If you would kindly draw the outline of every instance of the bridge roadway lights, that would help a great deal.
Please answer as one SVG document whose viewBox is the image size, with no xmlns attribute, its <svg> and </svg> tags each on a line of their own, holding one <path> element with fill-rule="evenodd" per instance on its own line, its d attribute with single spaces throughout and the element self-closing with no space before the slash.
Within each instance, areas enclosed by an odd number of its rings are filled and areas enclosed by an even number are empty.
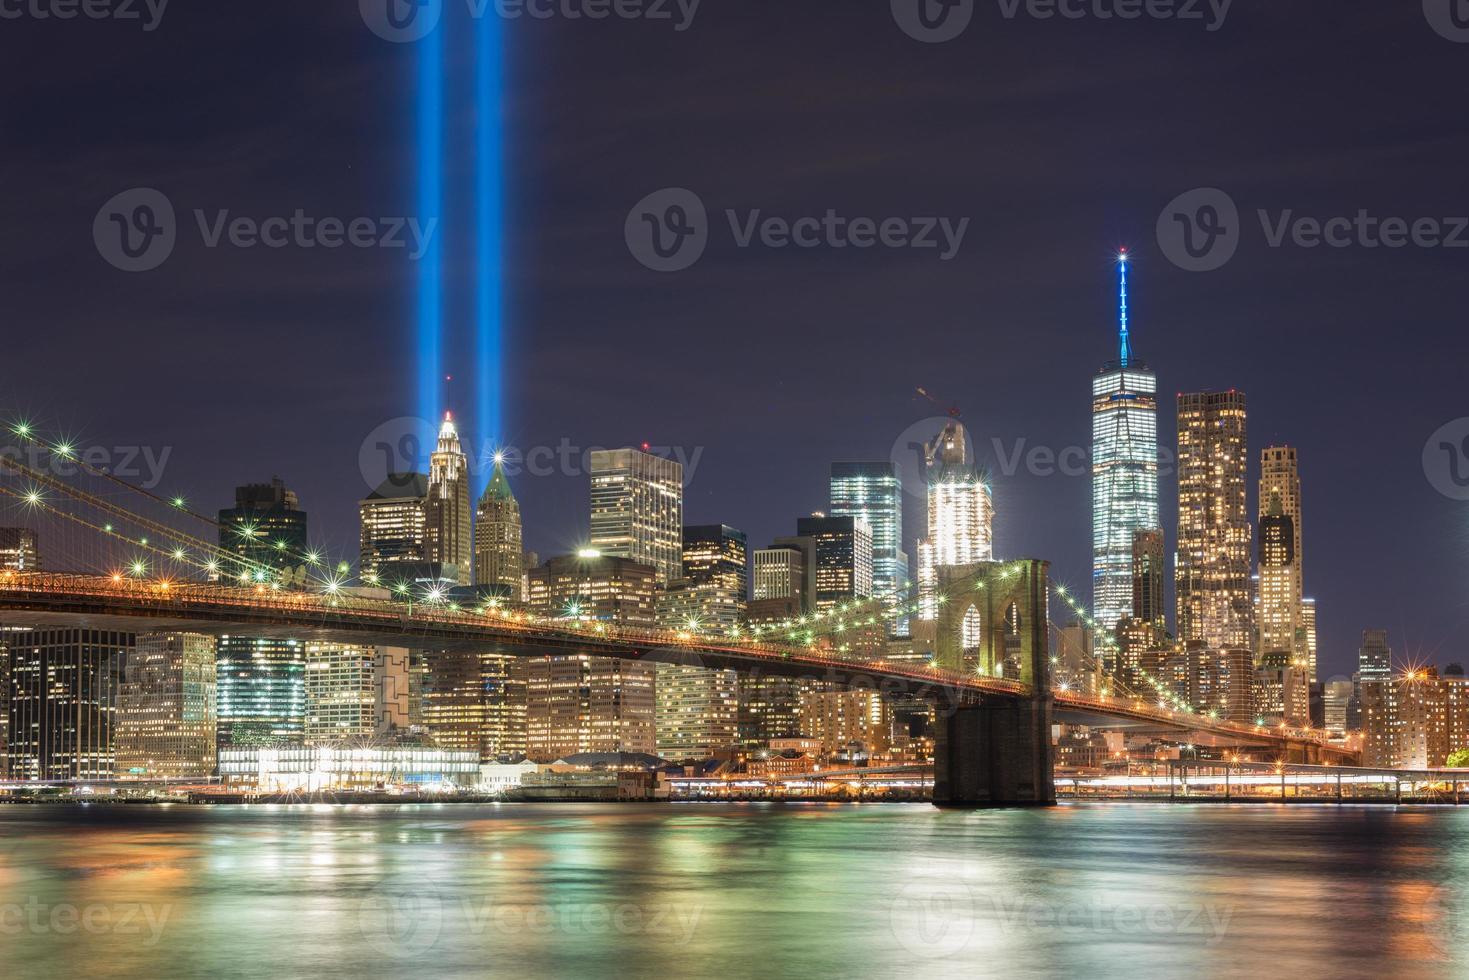
<svg viewBox="0 0 1469 980">
<path fill-rule="evenodd" d="M 939 569 L 941 593 L 949 597 L 936 618 L 935 657 L 941 665 L 962 670 L 971 664 L 987 677 L 1014 670 L 1033 693 L 1013 696 L 983 695 L 979 700 L 954 692 L 937 706 L 933 803 L 940 807 L 995 807 L 1050 806 L 1057 803 L 1053 777 L 1054 749 L 1050 736 L 1053 712 L 1046 608 L 1048 564 L 1035 559 L 1001 563 L 989 562 Z"/>
</svg>

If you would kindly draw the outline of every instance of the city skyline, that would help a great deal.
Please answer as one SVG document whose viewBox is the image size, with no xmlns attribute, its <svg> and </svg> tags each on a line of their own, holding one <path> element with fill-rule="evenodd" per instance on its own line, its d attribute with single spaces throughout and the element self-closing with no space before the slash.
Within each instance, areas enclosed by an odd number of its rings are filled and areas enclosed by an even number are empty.
<svg viewBox="0 0 1469 980">
<path fill-rule="evenodd" d="M 958 405 L 995 482 L 998 550 L 1049 556 L 1059 579 L 1083 588 L 1090 574 L 1088 477 L 1028 474 L 1025 452 L 1089 446 L 1088 422 L 1075 390 L 1113 348 L 1112 254 L 1129 244 L 1141 283 L 1133 302 L 1140 348 L 1159 373 L 1162 445 L 1174 429 L 1171 393 L 1237 387 L 1251 396 L 1252 443 L 1297 445 L 1308 460 L 1310 594 L 1320 598 L 1323 677 L 1347 671 L 1355 636 L 1367 622 L 1389 626 L 1416 655 L 1450 659 L 1468 616 L 1456 593 L 1466 533 L 1459 503 L 1440 494 L 1421 471 L 1424 443 L 1444 423 L 1460 417 L 1462 287 L 1452 274 L 1424 281 L 1420 269 L 1457 269 L 1452 251 L 1269 248 L 1257 229 L 1226 268 L 1200 275 L 1174 267 L 1155 242 L 1154 223 L 1169 198 L 1192 187 L 1221 186 L 1242 212 L 1437 214 L 1458 196 L 1443 157 L 1392 135 L 1443 117 L 1460 52 L 1431 33 L 1418 11 L 1350 10 L 1320 25 L 1285 10 L 1250 11 L 1217 35 L 1141 23 L 1135 32 L 1015 21 L 936 47 L 917 44 L 866 12 L 780 11 L 781 37 L 768 56 L 779 88 L 834 106 L 833 85 L 876 95 L 872 83 L 805 56 L 834 46 L 879 51 L 901 78 L 954 84 L 974 136 L 942 155 L 930 138 L 913 143 L 912 103 L 883 89 L 852 136 L 849 111 L 836 108 L 835 146 L 801 133 L 806 115 L 707 69 L 756 41 L 754 21 L 711 10 L 682 34 L 621 25 L 538 31 L 514 24 L 507 176 L 521 191 L 508 217 L 503 431 L 466 433 L 468 446 L 661 445 L 702 452 L 685 496 L 688 523 L 734 523 L 761 545 L 825 502 L 830 461 L 886 458 L 906 427 L 937 412 L 912 392 L 921 386 Z M 299 207 L 340 215 L 413 207 L 408 124 L 362 126 L 361 138 L 316 122 L 311 95 L 344 78 L 365 86 L 348 119 L 412 119 L 412 54 L 365 31 L 354 12 L 304 11 L 296 18 L 260 108 L 205 121 L 166 100 L 134 108 L 140 125 L 127 134 L 65 89 L 42 100 L 104 135 L 91 155 L 103 176 L 19 202 L 15 221 L 51 230 L 4 254 L 20 275 L 7 291 L 14 323 L 54 325 L 18 333 L 18 357 L 58 363 L 61 338 L 125 310 L 130 329 L 89 336 L 89 354 L 119 372 L 66 399 L 21 378 L 6 401 L 17 411 L 103 447 L 149 446 L 180 493 L 223 506 L 235 485 L 279 473 L 300 495 L 326 548 L 351 551 L 363 445 L 378 426 L 419 412 L 407 354 L 416 268 L 394 252 L 212 250 L 186 242 L 162 269 L 129 277 L 98 259 L 87 231 L 100 203 L 130 186 L 159 186 L 185 216 L 193 208 L 262 216 Z M 836 251 L 800 255 L 714 243 L 698 266 L 670 277 L 643 270 L 626 252 L 621 224 L 636 200 L 661 186 L 691 186 L 710 206 L 795 215 L 803 205 L 858 214 L 939 213 L 976 219 L 963 252 L 951 263 Z M 1322 108 L 1325 145 L 1300 138 L 1297 122 L 1256 85 L 1224 92 L 1191 83 L 1220 75 L 1243 40 L 1281 58 L 1283 82 L 1336 82 L 1369 113 L 1391 104 L 1397 128 L 1373 137 L 1407 156 L 1390 169 L 1379 154 L 1326 185 L 1304 185 L 1288 175 L 1355 148 L 1352 100 Z M 226 84 L 269 27 L 241 12 L 175 12 L 168 28 L 178 43 L 129 67 L 141 86 L 191 76 L 200 94 L 238 104 Z M 679 127 L 711 134 L 631 66 L 652 59 L 714 98 L 755 100 L 777 139 L 714 142 L 729 162 L 690 148 Z M 559 147 L 572 131 L 605 142 L 615 91 L 628 91 L 676 125 L 602 156 L 598 206 L 567 210 L 587 189 Z M 581 476 L 514 479 L 530 550 L 553 555 L 576 547 L 584 488 Z M 263 393 L 250 414 L 182 412 L 167 388 L 121 380 L 207 361 L 222 390 Z M 1015 148 L 1025 166 L 989 152 L 1007 112 L 1045 109 L 1053 89 L 1075 97 L 1079 126 L 1025 136 Z M 46 188 L 59 139 L 33 115 L 16 114 L 13 131 L 25 148 L 5 163 L 9 186 Z M 1332 390 L 1412 389 L 1417 397 L 1344 427 L 1334 403 L 1301 392 L 1301 363 Z M 254 154 L 227 152 L 202 182 L 194 162 L 137 135 L 183 125 L 217 148 L 249 134 Z M 700 369 L 710 341 L 688 342 L 690 321 L 701 339 L 749 335 L 745 350 L 771 354 L 733 380 Z M 1424 589 L 1390 595 L 1343 571 L 1365 549 L 1386 567 L 1423 569 Z M 1104 44 L 1120 46 L 1118 78 L 1136 97 L 1119 100 L 1065 66 Z M 449 341 L 446 409 L 473 415 L 474 351 Z M 894 150 L 882 165 L 856 176 L 829 162 L 857 155 L 874 132 Z M 214 342 L 202 322 L 245 349 L 274 349 L 268 372 L 248 357 L 200 357 Z M 1372 35 L 1419 41 L 1422 55 L 1407 67 L 1359 43 Z M 1029 39 L 1057 58 L 1037 77 L 1018 53 Z M 107 38 L 80 30 L 72 43 L 108 65 Z M 1379 357 L 1381 326 L 1408 315 L 1391 357 Z M 1275 181 L 1242 162 L 1263 152 L 1288 164 Z M 447 191 L 466 204 L 464 164 L 448 158 Z M 820 325 L 830 321 L 864 342 L 833 349 Z M 298 426 L 300 391 L 329 407 Z M 1325 53 L 1354 50 L 1369 63 L 1349 71 Z M 1181 136 L 1154 134 L 1150 120 L 1181 119 Z M 531 256 L 556 256 L 559 279 L 532 268 Z M 751 316 L 731 299 L 760 280 Z M 1174 511 L 1172 480 L 1161 477 L 1160 513 Z M 57 289 L 59 271 L 86 278 L 87 289 Z M 253 300 L 221 311 L 217 298 L 246 290 Z M 283 138 L 293 161 L 289 180 L 276 163 Z M 1376 460 L 1372 481 L 1354 479 L 1360 459 Z M 1078 155 L 1076 148 L 1117 144 L 1126 152 Z M 641 330 L 632 346 L 601 325 Z M 278 286 L 268 309 L 257 301 L 261 282 Z M 449 319 L 466 299 L 457 287 L 448 291 Z M 663 386 L 624 383 L 654 369 Z M 450 56 L 451 78 L 467 73 L 462 54 Z M 201 69 L 196 52 L 229 48 Z M 1004 109 L 982 94 L 1007 85 Z M 1298 36 L 1315 37 L 1321 50 L 1293 47 Z M 449 283 L 467 282 L 450 258 Z"/>
</svg>

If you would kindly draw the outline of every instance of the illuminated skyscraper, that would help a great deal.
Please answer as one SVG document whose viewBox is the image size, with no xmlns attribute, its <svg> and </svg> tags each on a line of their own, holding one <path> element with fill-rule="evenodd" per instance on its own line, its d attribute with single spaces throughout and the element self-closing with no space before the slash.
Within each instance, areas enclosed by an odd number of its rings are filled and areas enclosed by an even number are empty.
<svg viewBox="0 0 1469 980">
<path fill-rule="evenodd" d="M 123 663 L 135 640 L 131 633 L 76 628 L 44 628 L 5 634 L 9 681 L 7 750 L 9 777 L 15 780 L 84 780 L 111 779 L 114 773 L 115 721 Z"/>
<path fill-rule="evenodd" d="M 303 587 L 307 584 L 308 555 L 310 551 L 307 513 L 301 510 L 296 493 L 286 488 L 278 477 L 267 483 L 236 487 L 234 508 L 220 510 L 218 516 L 220 549 L 237 557 L 238 561 L 223 563 L 220 572 L 222 577 L 259 580 L 263 576 L 289 587 Z"/>
<path fill-rule="evenodd" d="M 896 464 L 887 462 L 833 462 L 830 471 L 830 514 L 834 517 L 855 517 L 866 523 L 871 532 L 873 553 L 873 595 L 891 597 L 891 606 L 901 605 L 907 598 L 909 572 L 908 555 L 903 549 L 902 488 Z M 893 620 L 892 629 L 895 634 L 906 635 L 907 618 Z"/>
<path fill-rule="evenodd" d="M 1166 614 L 1164 608 L 1165 548 L 1163 530 L 1154 528 L 1135 530 L 1133 537 L 1132 560 L 1132 616 L 1161 630 L 1166 626 Z"/>
<path fill-rule="evenodd" d="M 527 755 L 538 761 L 550 761 L 579 752 L 655 752 L 655 664 L 573 654 L 530 658 L 525 662 Z M 553 558 L 528 573 L 527 606 L 540 616 L 629 625 L 655 625 L 656 569 L 628 559 L 589 553 Z"/>
<path fill-rule="evenodd" d="M 799 615 L 810 611 L 812 607 L 811 593 L 815 576 L 814 563 L 814 543 L 808 539 L 782 538 L 765 549 L 758 549 L 754 554 L 754 578 L 753 599 L 757 602 L 767 602 L 773 600 L 793 600 Z"/>
<path fill-rule="evenodd" d="M 301 742 L 305 707 L 304 674 L 304 643 L 288 638 L 230 634 L 221 636 L 210 650 L 216 673 L 217 744 L 227 746 L 295 744 Z M 308 514 L 300 509 L 297 495 L 276 478 L 269 483 L 236 487 L 234 508 L 219 510 L 219 548 L 238 557 L 238 563 L 222 563 L 220 575 L 271 579 L 293 589 L 307 586 Z"/>
<path fill-rule="evenodd" d="M 407 730 L 409 723 L 409 651 L 403 648 L 310 642 L 306 646 L 306 697 L 305 740 L 307 744 L 370 738 L 397 730 Z"/>
<path fill-rule="evenodd" d="M 683 533 L 682 578 L 693 584 L 716 584 L 743 605 L 749 597 L 749 560 L 747 538 L 744 532 L 726 525 L 685 526 Z"/>
<path fill-rule="evenodd" d="M 39 570 L 39 558 L 36 533 L 28 528 L 6 527 L 0 529 L 0 570 L 23 572 L 33 572 Z"/>
<path fill-rule="evenodd" d="M 1300 631 L 1299 655 L 1307 658 L 1311 680 L 1316 680 L 1314 601 L 1305 597 L 1303 579 L 1302 495 L 1297 449 L 1287 446 L 1269 446 L 1261 452 L 1261 477 L 1259 485 L 1259 517 L 1262 527 L 1274 500 L 1279 499 L 1281 513 L 1290 520 L 1292 527 L 1292 582 L 1290 586 L 1298 608 L 1294 615 Z M 1265 583 L 1262 578 L 1262 616 L 1264 615 Z M 1281 586 L 1276 582 L 1276 593 L 1281 592 Z M 1276 616 L 1283 614 L 1277 609 Z M 1265 627 L 1262 620 L 1262 635 Z"/>
<path fill-rule="evenodd" d="M 359 505 L 361 525 L 360 576 L 365 583 L 387 587 L 392 584 L 394 567 L 408 570 L 407 577 L 414 579 L 429 561 L 427 526 L 427 502 L 429 490 L 429 476 L 419 473 L 392 473 Z"/>
<path fill-rule="evenodd" d="M 521 602 L 524 567 L 524 557 L 520 508 L 505 476 L 501 458 L 496 456 L 491 479 L 479 501 L 475 517 L 474 539 L 475 561 L 475 584 L 483 586 L 496 586 L 507 590 L 512 601 Z"/>
<path fill-rule="evenodd" d="M 598 450 L 590 454 L 591 486 L 591 547 L 604 555 L 619 557 L 653 566 L 662 585 L 681 576 L 683 555 L 683 471 L 681 463 L 634 449 Z"/>
<path fill-rule="evenodd" d="M 1092 381 L 1093 609 L 1100 627 L 1110 629 L 1121 619 L 1133 616 L 1132 540 L 1136 531 L 1159 527 L 1158 490 L 1157 382 L 1155 374 L 1132 354 L 1128 300 L 1129 257 L 1125 251 L 1119 256 L 1119 341 L 1117 361 L 1105 365 Z"/>
<path fill-rule="evenodd" d="M 460 649 L 427 651 L 422 701 L 423 722 L 439 747 L 477 751 L 485 761 L 526 753 L 526 723 L 525 660 L 491 652 Z"/>
<path fill-rule="evenodd" d="M 938 605 L 937 584 L 939 567 L 961 565 L 993 560 L 993 511 L 992 494 L 987 477 L 974 462 L 968 459 L 967 439 L 964 426 L 952 420 L 926 448 L 927 514 L 928 533 L 918 546 L 918 587 L 920 607 L 919 620 L 931 621 L 936 618 Z"/>
<path fill-rule="evenodd" d="M 1300 580 L 1296 564 L 1295 542 L 1297 538 L 1292 518 L 1283 511 L 1280 491 L 1272 490 L 1259 525 L 1259 642 L 1258 655 L 1262 662 L 1267 654 L 1284 654 L 1292 665 L 1308 670 L 1310 665 L 1302 614 L 1303 605 L 1298 590 Z"/>
<path fill-rule="evenodd" d="M 438 434 L 436 450 L 431 456 L 426 508 L 427 558 L 439 565 L 441 578 L 463 585 L 472 584 L 474 568 L 470 484 L 467 459 L 451 415 L 447 413 Z"/>
<path fill-rule="evenodd" d="M 822 610 L 871 596 L 873 591 L 872 539 L 870 530 L 865 523 L 854 517 L 815 517 L 798 519 L 797 537 L 813 541 L 815 570 L 813 589 L 815 609 Z"/>
<path fill-rule="evenodd" d="M 1235 391 L 1212 393 L 1180 394 L 1178 398 L 1178 536 L 1175 567 L 1177 634 L 1180 641 L 1201 640 L 1211 649 L 1255 649 L 1250 567 L 1251 526 L 1246 505 L 1247 439 L 1245 394 Z"/>
<path fill-rule="evenodd" d="M 189 633 L 139 634 L 132 649 L 127 652 L 118 702 L 114 767 L 118 778 L 182 778 L 211 776 L 216 766 L 216 689 L 215 641 L 212 637 Z"/>
</svg>

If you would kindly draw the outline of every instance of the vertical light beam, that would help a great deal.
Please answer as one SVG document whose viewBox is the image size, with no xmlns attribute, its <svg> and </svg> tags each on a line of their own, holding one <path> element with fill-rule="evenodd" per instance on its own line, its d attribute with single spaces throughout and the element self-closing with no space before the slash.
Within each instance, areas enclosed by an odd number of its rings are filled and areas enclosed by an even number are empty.
<svg viewBox="0 0 1469 980">
<path fill-rule="evenodd" d="M 503 436 L 501 428 L 504 290 L 504 122 L 502 117 L 504 58 L 501 19 L 497 16 L 479 16 L 476 28 L 477 63 L 476 90 L 477 113 L 476 164 L 477 225 L 476 246 L 476 409 L 479 440 L 498 447 Z"/>
<path fill-rule="evenodd" d="M 417 333 L 417 392 L 418 416 L 431 426 L 441 411 L 443 299 L 442 266 L 442 245 L 443 182 L 444 30 L 436 29 L 421 40 L 418 86 L 418 217 L 424 227 L 435 221 L 436 233 L 431 237 L 419 262 Z"/>
</svg>

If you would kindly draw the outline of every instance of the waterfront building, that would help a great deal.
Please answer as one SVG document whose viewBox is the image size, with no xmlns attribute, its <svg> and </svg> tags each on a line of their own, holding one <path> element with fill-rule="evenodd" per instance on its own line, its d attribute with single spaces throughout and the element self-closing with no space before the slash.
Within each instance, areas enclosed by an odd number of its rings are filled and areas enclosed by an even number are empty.
<svg viewBox="0 0 1469 980">
<path fill-rule="evenodd" d="M 9 777 L 14 780 L 49 781 L 111 779 L 115 771 L 115 723 L 122 668 L 135 639 L 132 633 L 67 627 L 49 627 L 9 632 L 6 636 L 8 735 L 7 753 Z"/>
<path fill-rule="evenodd" d="M 1130 617 L 1146 618 L 1134 608 L 1132 562 L 1135 533 L 1159 527 L 1158 477 L 1157 380 L 1151 369 L 1134 355 L 1131 341 L 1128 296 L 1129 257 L 1124 250 L 1119 256 L 1119 327 L 1117 359 L 1105 365 L 1092 379 L 1092 477 L 1093 599 L 1094 616 L 1101 628 L 1111 630 L 1120 620 Z"/>
<path fill-rule="evenodd" d="M 885 758 L 891 750 L 893 721 L 891 709 L 879 692 L 870 689 L 832 690 L 822 683 L 803 684 L 801 696 L 801 720 L 802 735 L 821 741 L 820 757 L 828 760 L 841 756 L 854 763 L 865 758 Z"/>
<path fill-rule="evenodd" d="M 1354 685 L 1352 681 L 1339 679 L 1326 682 L 1324 689 L 1324 728 L 1335 736 L 1344 736 L 1349 729 L 1348 722 L 1348 710 L 1354 694 Z"/>
<path fill-rule="evenodd" d="M 305 746 L 259 746 L 220 748 L 219 773 L 225 786 L 265 793 L 307 793 L 327 791 L 371 790 L 383 786 L 420 789 L 472 787 L 479 779 L 480 759 L 477 752 L 424 746 L 377 746 L 342 744 L 324 744 Z"/>
<path fill-rule="evenodd" d="M 1233 391 L 1178 395 L 1178 537 L 1175 570 L 1177 627 L 1179 640 L 1202 640 L 1209 649 L 1254 648 L 1253 605 L 1250 576 L 1251 527 L 1246 506 L 1247 443 L 1245 394 Z"/>
<path fill-rule="evenodd" d="M 502 458 L 497 454 L 494 459 L 492 475 L 477 505 L 474 524 L 475 583 L 503 590 L 507 598 L 516 603 L 523 601 L 524 572 L 523 532 L 520 507 L 505 476 Z"/>
<path fill-rule="evenodd" d="M 115 742 L 115 771 L 118 778 L 175 779 L 212 776 L 216 766 L 217 684 L 214 637 L 190 633 L 139 633 L 132 648 L 127 650 L 118 699 Z"/>
<path fill-rule="evenodd" d="M 1255 655 L 1253 649 L 1245 646 L 1208 651 L 1217 664 L 1217 710 L 1221 719 L 1242 724 L 1254 724 L 1257 717 L 1255 695 Z"/>
<path fill-rule="evenodd" d="M 527 754 L 527 705 L 525 661 L 488 650 L 433 650 L 425 653 L 422 689 L 422 721 L 437 746 L 476 751 L 484 761 Z"/>
<path fill-rule="evenodd" d="M 886 598 L 889 610 L 906 602 L 909 590 L 909 560 L 902 546 L 903 536 L 902 486 L 896 465 L 890 461 L 877 462 L 840 462 L 832 464 L 830 470 L 830 515 L 834 517 L 852 517 L 864 523 L 871 531 L 873 555 L 873 595 Z M 909 629 L 907 616 L 892 617 L 890 627 L 893 635 L 905 635 Z"/>
<path fill-rule="evenodd" d="M 436 448 L 430 457 L 430 469 L 425 507 L 426 556 L 429 561 L 438 564 L 442 579 L 465 587 L 473 583 L 474 557 L 470 480 L 468 461 L 451 414 L 447 412 L 438 433 Z"/>
<path fill-rule="evenodd" d="M 927 514 L 927 534 L 918 545 L 918 570 L 919 620 L 931 623 L 937 617 L 939 568 L 993 560 L 993 500 L 988 476 L 968 456 L 968 438 L 963 426 L 956 420 L 950 422 L 926 448 Z"/>
<path fill-rule="evenodd" d="M 1300 649 L 1295 652 L 1308 659 L 1311 679 L 1315 682 L 1317 675 L 1314 642 L 1314 601 L 1305 597 L 1303 575 L 1302 492 L 1297 449 L 1289 446 L 1269 446 L 1261 451 L 1261 475 L 1259 487 L 1259 518 L 1263 537 L 1266 518 L 1283 515 L 1290 523 L 1291 582 L 1287 585 L 1275 582 L 1271 589 L 1275 594 L 1273 601 L 1277 607 L 1273 612 L 1277 622 L 1284 618 L 1284 611 L 1278 608 L 1283 594 L 1290 590 L 1298 609 L 1293 618 L 1298 624 Z M 1266 585 L 1263 579 L 1263 557 L 1262 553 L 1262 610 L 1267 616 L 1272 614 L 1270 597 L 1265 595 Z M 1262 620 L 1261 633 L 1267 626 Z M 1279 515 L 1273 512 L 1278 503 Z"/>
<path fill-rule="evenodd" d="M 677 462 L 631 448 L 615 450 L 598 450 L 590 453 L 591 506 L 590 547 L 604 555 L 627 559 L 653 566 L 660 584 L 680 578 L 683 558 L 683 467 Z"/>
</svg>

